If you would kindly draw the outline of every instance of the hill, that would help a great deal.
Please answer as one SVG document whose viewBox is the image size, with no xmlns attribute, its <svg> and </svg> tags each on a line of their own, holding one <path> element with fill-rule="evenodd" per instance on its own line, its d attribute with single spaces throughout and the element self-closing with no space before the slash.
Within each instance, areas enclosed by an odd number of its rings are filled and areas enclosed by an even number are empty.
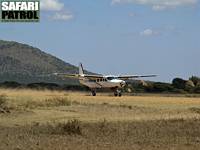
<svg viewBox="0 0 200 150">
<path fill-rule="evenodd" d="M 61 84 L 76 84 L 78 83 L 73 80 L 69 79 L 64 79 L 64 80 L 54 76 L 50 75 L 51 76 L 47 76 L 45 75 L 49 74 L 56 72 L 75 73 L 78 71 L 77 67 L 65 62 L 60 59 L 53 56 L 44 52 L 37 48 L 28 45 L 15 42 L 11 41 L 4 41 L 0 40 L 0 82 L 9 81 L 15 81 L 21 83 L 45 82 L 49 82 Z"/>
</svg>

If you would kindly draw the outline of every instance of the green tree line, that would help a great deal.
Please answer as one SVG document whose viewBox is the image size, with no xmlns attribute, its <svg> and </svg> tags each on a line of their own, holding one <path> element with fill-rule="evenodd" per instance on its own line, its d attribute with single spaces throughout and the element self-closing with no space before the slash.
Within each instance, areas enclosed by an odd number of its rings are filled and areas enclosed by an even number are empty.
<svg viewBox="0 0 200 150">
<path fill-rule="evenodd" d="M 172 81 L 172 83 L 154 82 L 148 81 L 138 81 L 137 83 L 133 82 L 128 83 L 126 87 L 125 86 L 125 91 L 131 92 L 135 92 L 156 93 L 191 93 L 195 93 L 200 94 L 200 78 L 196 76 L 192 76 L 187 80 L 185 80 L 181 78 L 174 78 Z"/>
<path fill-rule="evenodd" d="M 179 94 L 195 93 L 200 94 L 200 78 L 196 76 L 193 76 L 186 80 L 179 78 L 174 78 L 171 83 L 156 82 L 148 81 L 142 81 L 136 80 L 133 82 L 128 82 L 124 89 L 125 92 L 134 93 L 181 93 Z M 75 85 L 70 84 L 70 83 L 66 82 L 66 84 L 61 84 L 44 82 L 32 83 L 27 84 L 23 83 L 20 83 L 12 81 L 8 81 L 0 83 L 0 88 L 28 88 L 42 90 L 40 89 L 58 90 L 62 90 L 89 91 L 90 89 L 86 87 L 79 84 Z M 107 90 L 103 90 L 101 91 L 105 91 Z"/>
</svg>

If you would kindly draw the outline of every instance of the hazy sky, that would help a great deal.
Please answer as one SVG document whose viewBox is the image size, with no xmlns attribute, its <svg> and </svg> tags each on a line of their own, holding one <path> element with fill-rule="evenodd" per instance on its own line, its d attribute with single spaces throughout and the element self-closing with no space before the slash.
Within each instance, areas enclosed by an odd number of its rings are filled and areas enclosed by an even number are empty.
<svg viewBox="0 0 200 150">
<path fill-rule="evenodd" d="M 76 65 L 81 61 L 88 70 L 95 72 L 106 74 L 158 74 L 159 76 L 152 80 L 171 82 L 174 77 L 181 77 L 186 79 L 192 75 L 200 75 L 200 0 L 41 0 L 41 19 L 40 23 L 0 23 L 0 38 L 6 40 L 12 40 L 28 44 L 35 46 L 68 62 Z"/>
</svg>

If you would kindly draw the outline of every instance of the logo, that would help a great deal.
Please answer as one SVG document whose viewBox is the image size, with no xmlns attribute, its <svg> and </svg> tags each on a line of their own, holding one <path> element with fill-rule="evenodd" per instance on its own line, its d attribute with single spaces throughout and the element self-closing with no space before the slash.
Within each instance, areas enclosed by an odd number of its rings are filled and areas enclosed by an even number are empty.
<svg viewBox="0 0 200 150">
<path fill-rule="evenodd" d="M 40 0 L 0 0 L 0 22 L 39 22 L 40 18 Z"/>
</svg>

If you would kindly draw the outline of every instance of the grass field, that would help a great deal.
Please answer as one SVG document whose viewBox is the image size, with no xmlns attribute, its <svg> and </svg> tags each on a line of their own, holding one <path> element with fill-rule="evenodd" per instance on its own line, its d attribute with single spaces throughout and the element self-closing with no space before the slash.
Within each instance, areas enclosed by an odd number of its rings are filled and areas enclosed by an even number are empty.
<svg viewBox="0 0 200 150">
<path fill-rule="evenodd" d="M 200 145 L 200 98 L 194 97 L 152 95 L 144 96 L 132 96 L 114 97 L 107 94 L 99 94 L 99 96 L 91 97 L 88 93 L 49 91 L 20 90 L 0 89 L 0 149 L 14 149 L 18 150 L 33 149 L 94 149 L 181 149 L 199 149 Z"/>
</svg>

